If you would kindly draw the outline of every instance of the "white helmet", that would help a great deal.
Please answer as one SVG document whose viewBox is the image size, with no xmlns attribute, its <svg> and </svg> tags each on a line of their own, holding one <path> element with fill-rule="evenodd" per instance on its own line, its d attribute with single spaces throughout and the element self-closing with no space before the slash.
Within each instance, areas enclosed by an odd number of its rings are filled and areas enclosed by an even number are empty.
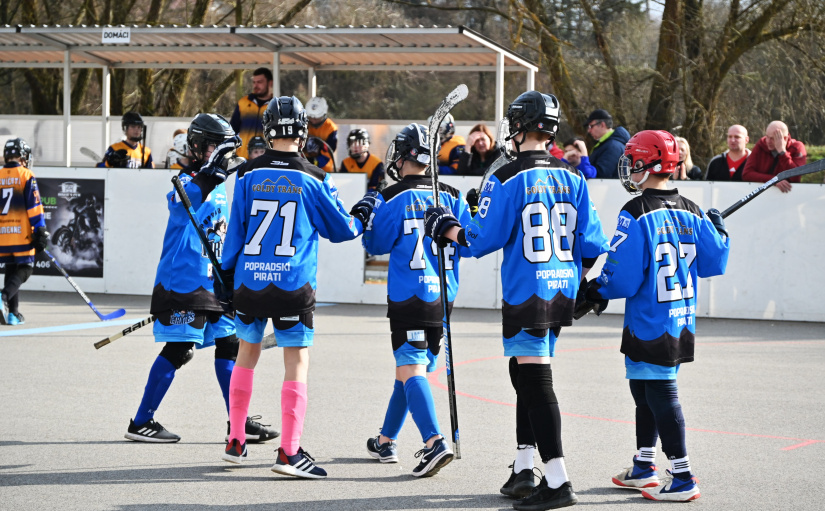
<svg viewBox="0 0 825 511">
<path fill-rule="evenodd" d="M 173 140 L 173 151 L 177 152 L 181 157 L 186 157 L 188 149 L 187 138 L 187 133 L 182 133 L 175 136 Z"/>
<path fill-rule="evenodd" d="M 328 104 L 324 97 L 316 97 L 311 98 L 306 105 L 306 110 L 308 118 L 321 119 L 326 119 L 328 111 Z"/>
</svg>

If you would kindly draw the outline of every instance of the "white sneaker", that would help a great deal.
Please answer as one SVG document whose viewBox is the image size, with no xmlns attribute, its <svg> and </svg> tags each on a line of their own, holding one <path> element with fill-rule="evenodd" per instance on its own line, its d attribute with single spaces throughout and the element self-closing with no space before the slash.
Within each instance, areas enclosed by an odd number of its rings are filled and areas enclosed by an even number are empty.
<svg viewBox="0 0 825 511">
<path fill-rule="evenodd" d="M 624 469 L 612 478 L 612 482 L 616 485 L 620 487 L 635 489 L 654 488 L 660 484 L 660 480 L 657 474 L 655 465 L 651 465 L 650 469 L 642 469 L 634 464 Z"/>
</svg>

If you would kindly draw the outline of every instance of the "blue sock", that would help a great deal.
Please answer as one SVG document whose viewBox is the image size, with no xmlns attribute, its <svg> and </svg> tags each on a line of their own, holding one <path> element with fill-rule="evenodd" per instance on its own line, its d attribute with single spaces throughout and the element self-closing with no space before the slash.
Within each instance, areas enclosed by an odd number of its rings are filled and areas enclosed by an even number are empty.
<svg viewBox="0 0 825 511">
<path fill-rule="evenodd" d="M 220 359 L 215 359 L 214 363 L 216 376 L 222 392 L 225 401 L 227 412 L 229 411 L 229 393 L 230 381 L 235 362 L 234 360 Z"/>
<path fill-rule="evenodd" d="M 173 364 L 164 357 L 158 355 L 150 371 L 143 397 L 140 404 L 134 419 L 135 425 L 139 426 L 152 419 L 155 412 L 159 406 L 174 378 L 176 370 Z"/>
<path fill-rule="evenodd" d="M 404 385 L 400 380 L 395 380 L 394 385 L 394 389 L 388 405 L 387 410 L 381 432 L 385 436 L 392 439 L 397 439 L 408 412 L 407 398 L 405 392 Z"/>
<path fill-rule="evenodd" d="M 425 377 L 421 376 L 415 376 L 408 379 L 404 387 L 408 405 L 414 420 L 422 436 L 422 441 L 426 442 L 430 437 L 441 435 L 436 416 L 434 403 L 430 387 Z"/>
</svg>

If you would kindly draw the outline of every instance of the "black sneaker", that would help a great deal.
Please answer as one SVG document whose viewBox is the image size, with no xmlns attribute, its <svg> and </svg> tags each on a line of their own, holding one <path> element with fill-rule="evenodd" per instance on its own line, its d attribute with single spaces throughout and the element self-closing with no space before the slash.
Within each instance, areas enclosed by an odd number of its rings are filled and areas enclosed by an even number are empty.
<svg viewBox="0 0 825 511">
<path fill-rule="evenodd" d="M 236 439 L 234 439 L 229 443 L 228 443 L 222 456 L 222 459 L 230 463 L 241 464 L 243 459 L 247 457 L 247 452 L 246 443 L 242 444 Z"/>
<path fill-rule="evenodd" d="M 247 417 L 245 428 L 246 443 L 261 443 L 279 437 L 281 433 L 267 425 L 260 424 L 257 420 L 263 418 L 259 415 Z M 227 434 L 225 438 L 225 442 L 229 442 L 230 424 L 227 420 Z"/>
<path fill-rule="evenodd" d="M 368 453 L 374 458 L 378 459 L 382 463 L 398 463 L 397 446 L 395 441 L 390 441 L 383 444 L 379 444 L 380 435 L 376 436 L 376 437 L 368 439 L 367 444 Z"/>
<path fill-rule="evenodd" d="M 159 423 L 152 419 L 137 427 L 131 419 L 125 438 L 127 439 L 140 442 L 161 443 L 172 443 L 180 441 L 180 436 L 179 436 L 168 431 Z"/>
<path fill-rule="evenodd" d="M 546 479 L 542 478 L 541 482 L 534 490 L 530 496 L 518 501 L 513 504 L 514 509 L 520 511 L 542 511 L 575 505 L 579 500 L 573 491 L 572 486 L 569 481 L 562 484 L 559 488 L 555 489 L 549 488 Z"/>
<path fill-rule="evenodd" d="M 438 471 L 452 461 L 454 454 L 447 445 L 443 437 L 436 440 L 431 448 L 426 448 L 422 449 L 415 454 L 415 457 L 421 457 L 421 461 L 417 467 L 413 469 L 412 475 L 416 477 L 430 477 L 438 473 Z"/>
<path fill-rule="evenodd" d="M 512 498 L 522 499 L 530 495 L 536 487 L 534 469 L 524 469 L 517 474 L 514 472 L 514 463 L 509 466 L 511 469 L 511 474 L 508 480 L 500 490 L 501 493 Z"/>
<path fill-rule="evenodd" d="M 325 478 L 327 474 L 325 470 L 315 465 L 314 460 L 307 452 L 300 448 L 296 454 L 291 456 L 285 454 L 282 448 L 278 447 L 276 461 L 271 469 L 273 472 L 296 477 L 315 479 Z"/>
</svg>

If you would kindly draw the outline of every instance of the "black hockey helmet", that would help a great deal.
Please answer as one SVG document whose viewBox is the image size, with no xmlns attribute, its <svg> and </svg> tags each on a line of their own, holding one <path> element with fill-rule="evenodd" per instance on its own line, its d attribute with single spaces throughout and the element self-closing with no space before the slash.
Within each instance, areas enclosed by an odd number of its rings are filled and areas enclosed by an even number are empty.
<svg viewBox="0 0 825 511">
<path fill-rule="evenodd" d="M 269 146 L 262 136 L 253 136 L 247 144 L 247 150 L 250 152 L 255 149 L 268 149 Z"/>
<path fill-rule="evenodd" d="M 122 129 L 126 130 L 127 126 L 136 125 L 144 126 L 145 124 L 140 114 L 133 111 L 131 111 L 124 114 L 122 118 Z"/>
<path fill-rule="evenodd" d="M 14 138 L 7 141 L 4 148 L 4 159 L 7 163 L 10 158 L 18 158 L 23 165 L 27 168 L 31 168 L 33 161 L 31 147 L 21 138 Z"/>
<path fill-rule="evenodd" d="M 430 165 L 430 148 L 428 138 L 428 127 L 418 124 L 412 123 L 401 130 L 390 144 L 386 155 L 388 175 L 397 181 L 401 180 L 398 163 L 400 161 L 407 160 L 414 161 L 423 165 Z"/>
<path fill-rule="evenodd" d="M 554 141 L 559 125 L 559 102 L 555 96 L 534 91 L 527 91 L 520 95 L 509 105 L 506 116 L 508 120 L 510 134 L 507 140 L 512 139 L 520 133 L 533 132 L 539 132 L 549 134 Z"/>
<path fill-rule="evenodd" d="M 357 128 L 352 130 L 351 130 L 347 137 L 347 142 L 348 152 L 350 157 L 357 158 L 361 156 L 362 152 L 352 152 L 352 146 L 356 144 L 360 144 L 365 152 L 369 149 L 370 139 L 368 132 L 365 129 Z"/>
<path fill-rule="evenodd" d="M 302 103 L 294 96 L 281 96 L 270 101 L 262 117 L 262 123 L 264 130 L 264 138 L 268 141 L 281 138 L 293 138 L 305 139 L 308 133 L 307 126 L 307 115 Z"/>
<path fill-rule="evenodd" d="M 225 141 L 235 136 L 235 133 L 228 121 L 223 117 L 217 114 L 210 114 L 202 113 L 196 115 L 191 122 L 187 134 L 187 142 L 189 150 L 196 160 L 203 162 L 206 160 L 205 154 L 208 150 L 209 145 L 219 145 Z"/>
</svg>

